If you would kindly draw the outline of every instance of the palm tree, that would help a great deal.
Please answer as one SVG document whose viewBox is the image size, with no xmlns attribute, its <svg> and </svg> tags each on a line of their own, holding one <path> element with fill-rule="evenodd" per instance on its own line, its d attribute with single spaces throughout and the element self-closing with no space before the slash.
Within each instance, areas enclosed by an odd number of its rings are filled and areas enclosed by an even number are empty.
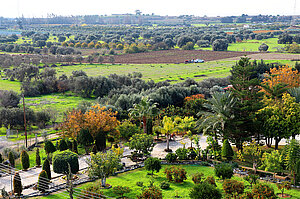
<svg viewBox="0 0 300 199">
<path fill-rule="evenodd" d="M 162 126 L 158 126 L 154 128 L 161 133 L 166 135 L 167 139 L 167 148 L 165 150 L 166 152 L 170 152 L 172 151 L 169 147 L 169 142 L 171 135 L 172 134 L 177 132 L 181 130 L 183 130 L 178 126 L 178 122 L 179 122 L 181 118 L 178 117 L 173 120 L 172 119 L 171 117 L 164 116 L 164 117 L 162 121 Z"/>
<path fill-rule="evenodd" d="M 147 119 L 150 119 L 157 114 L 158 111 L 157 106 L 159 104 L 155 103 L 151 103 L 151 100 L 147 98 L 143 97 L 140 102 L 141 103 L 135 104 L 134 103 L 134 107 L 129 109 L 129 116 L 135 119 L 139 119 L 142 121 L 144 133 L 147 133 Z"/>
<path fill-rule="evenodd" d="M 233 109 L 236 104 L 237 100 L 233 96 L 231 92 L 222 93 L 220 92 L 216 92 L 212 94 L 212 98 L 208 99 L 208 103 L 204 104 L 204 107 L 208 109 L 209 112 L 201 112 L 197 114 L 202 114 L 202 116 L 197 122 L 198 129 L 199 128 L 203 130 L 204 134 L 206 134 L 209 130 L 213 132 L 215 139 L 217 139 L 217 132 L 221 133 L 221 136 L 223 136 L 227 129 L 226 128 L 226 124 L 230 122 L 234 117 L 233 113 Z"/>
</svg>

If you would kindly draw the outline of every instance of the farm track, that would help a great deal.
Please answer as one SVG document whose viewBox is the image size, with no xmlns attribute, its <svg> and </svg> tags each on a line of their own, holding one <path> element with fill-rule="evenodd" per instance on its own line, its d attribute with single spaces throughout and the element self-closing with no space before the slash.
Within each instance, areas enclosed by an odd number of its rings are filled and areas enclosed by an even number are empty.
<svg viewBox="0 0 300 199">
<path fill-rule="evenodd" d="M 185 60 L 196 59 L 202 59 L 206 61 L 222 60 L 223 59 L 239 57 L 246 55 L 250 55 L 258 52 L 249 52 L 217 51 L 213 51 L 191 50 L 163 50 L 161 51 L 156 51 L 140 53 L 130 54 L 114 55 L 115 63 L 124 64 L 147 64 L 170 63 L 184 63 Z M 104 62 L 109 63 L 108 57 Z"/>
</svg>

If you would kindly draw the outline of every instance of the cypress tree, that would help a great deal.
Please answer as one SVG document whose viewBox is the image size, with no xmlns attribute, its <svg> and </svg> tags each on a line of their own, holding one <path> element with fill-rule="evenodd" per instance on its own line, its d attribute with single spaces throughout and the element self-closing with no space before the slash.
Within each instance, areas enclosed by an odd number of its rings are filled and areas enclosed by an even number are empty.
<svg viewBox="0 0 300 199">
<path fill-rule="evenodd" d="M 62 151 L 67 150 L 69 148 L 67 143 L 66 143 L 65 139 L 62 139 L 59 144 L 59 150 Z"/>
<path fill-rule="evenodd" d="M 36 151 L 36 166 L 39 167 L 40 167 L 41 163 L 40 155 L 39 152 L 39 148 L 37 148 Z"/>
<path fill-rule="evenodd" d="M 21 152 L 21 160 L 22 168 L 25 170 L 27 170 L 30 166 L 29 156 L 27 152 L 24 150 Z"/>
<path fill-rule="evenodd" d="M 39 175 L 38 179 L 37 188 L 39 191 L 44 192 L 49 188 L 49 180 L 47 174 L 48 173 L 44 170 L 42 170 Z"/>
<path fill-rule="evenodd" d="M 10 151 L 8 155 L 8 157 L 10 164 L 11 167 L 15 167 L 15 159 L 14 155 L 12 151 Z"/>
<path fill-rule="evenodd" d="M 232 160 L 232 159 L 234 155 L 234 153 L 230 144 L 228 140 L 226 138 L 223 143 L 222 150 L 222 156 L 228 160 Z"/>
<path fill-rule="evenodd" d="M 73 152 L 78 154 L 77 143 L 77 141 L 75 140 L 73 140 L 72 145 L 72 150 Z"/>
<path fill-rule="evenodd" d="M 0 163 L 4 162 L 3 161 L 3 158 L 1 152 L 0 154 Z"/>
<path fill-rule="evenodd" d="M 48 159 L 46 159 L 43 164 L 42 169 L 43 171 L 44 169 L 47 173 L 48 179 L 51 180 L 51 174 L 50 163 Z"/>
<path fill-rule="evenodd" d="M 16 195 L 20 196 L 22 192 L 22 187 L 21 178 L 18 172 L 16 172 L 13 179 L 13 193 L 18 194 Z"/>
</svg>

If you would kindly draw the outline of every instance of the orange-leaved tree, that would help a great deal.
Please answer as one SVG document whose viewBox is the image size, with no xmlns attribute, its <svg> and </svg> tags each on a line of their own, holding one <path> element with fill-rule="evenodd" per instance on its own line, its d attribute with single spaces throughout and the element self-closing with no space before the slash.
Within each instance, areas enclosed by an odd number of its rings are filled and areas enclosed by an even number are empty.
<svg viewBox="0 0 300 199">
<path fill-rule="evenodd" d="M 300 75 L 297 70 L 293 70 L 293 68 L 286 65 L 284 66 L 280 66 L 277 68 L 279 69 L 275 68 L 270 69 L 270 74 L 263 80 L 262 87 L 262 91 L 267 95 L 276 99 L 276 98 L 281 97 L 284 92 L 289 88 L 299 87 L 300 85 Z"/>
<path fill-rule="evenodd" d="M 112 110 L 107 110 L 106 107 L 101 107 L 98 103 L 90 108 L 87 112 L 83 113 L 79 110 L 74 110 L 69 112 L 65 118 L 63 123 L 60 126 L 63 136 L 75 139 L 77 138 L 77 136 L 81 129 L 88 129 L 95 140 L 98 133 L 107 133 L 111 136 L 118 136 L 118 132 L 114 129 L 120 124 L 116 117 L 117 112 L 112 112 Z"/>
</svg>

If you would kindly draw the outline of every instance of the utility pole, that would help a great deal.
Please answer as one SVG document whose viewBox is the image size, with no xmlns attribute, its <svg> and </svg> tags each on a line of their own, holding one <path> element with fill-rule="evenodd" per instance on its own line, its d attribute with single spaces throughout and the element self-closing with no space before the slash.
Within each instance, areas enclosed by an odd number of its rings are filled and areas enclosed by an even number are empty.
<svg viewBox="0 0 300 199">
<path fill-rule="evenodd" d="M 24 118 L 24 122 L 25 136 L 25 146 L 27 149 L 27 135 L 26 122 L 26 118 L 25 105 L 24 94 L 22 95 L 23 99 L 23 106 Z"/>
</svg>

